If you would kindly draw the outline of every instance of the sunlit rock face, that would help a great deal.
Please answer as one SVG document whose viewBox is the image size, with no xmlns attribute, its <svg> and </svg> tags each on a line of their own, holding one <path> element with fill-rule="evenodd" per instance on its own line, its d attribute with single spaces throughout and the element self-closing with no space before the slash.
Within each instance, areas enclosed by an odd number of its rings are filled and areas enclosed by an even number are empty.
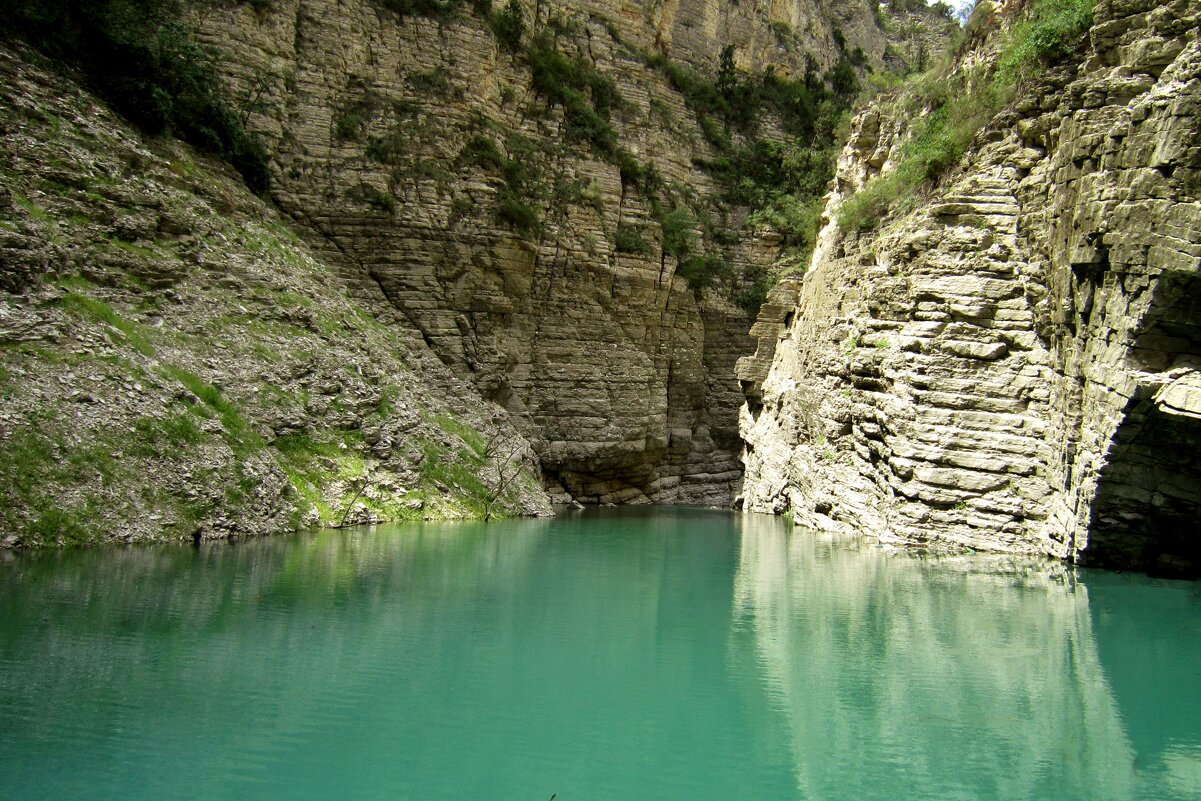
<svg viewBox="0 0 1201 801">
<path fill-rule="evenodd" d="M 1098 2 L 1086 53 L 1078 65 L 1048 71 L 979 133 L 963 162 L 911 213 L 889 218 L 875 234 L 856 237 L 827 224 L 805 281 L 778 288 L 756 326 L 760 352 L 738 366 L 749 401 L 742 414 L 747 508 L 768 511 L 792 510 L 798 519 L 820 527 L 858 529 L 891 540 L 953 544 L 1009 552 L 1040 552 L 1112 566 L 1131 565 L 1190 574 L 1200 566 L 1198 420 L 1201 236 L 1199 108 L 1201 104 L 1201 45 L 1195 36 L 1201 3 Z M 827 211 L 833 218 L 842 200 L 895 162 L 908 126 L 886 102 L 866 109 L 856 118 Z"/>
<path fill-rule="evenodd" d="M 696 296 L 660 245 L 651 202 L 569 129 L 561 109 L 533 90 L 527 59 L 505 48 L 466 2 L 452 18 L 399 17 L 371 0 L 279 0 L 261 13 L 243 4 L 206 12 L 200 22 L 236 95 L 254 98 L 249 126 L 266 134 L 277 170 L 271 196 L 297 221 L 308 228 L 362 298 L 400 326 L 416 329 L 444 362 L 507 411 L 538 452 L 549 484 L 559 495 L 589 502 L 676 502 L 729 504 L 741 478 L 734 362 L 753 350 L 748 313 L 731 302 L 747 272 L 768 266 L 780 253 L 777 239 L 746 236 L 729 247 L 733 284 Z M 521 3 L 527 34 L 554 26 L 560 47 L 612 82 L 622 100 L 611 116 L 618 142 L 665 183 L 702 199 L 715 195 L 713 179 L 697 162 L 719 156 L 665 73 L 647 65 L 646 54 L 657 54 L 712 77 L 727 45 L 738 70 L 803 75 L 809 57 L 823 71 L 837 60 L 836 33 L 871 64 L 881 64 L 887 43 L 869 5 L 797 0 L 767 3 L 728 3 L 711 0 L 591 0 L 584 2 Z M 463 158 L 465 145 L 488 137 L 513 164 L 538 223 L 522 219 L 500 176 Z M 711 211 L 736 240 L 746 211 Z M 644 231 L 647 247 L 618 246 L 618 228 Z M 764 119 L 764 133 L 775 137 L 776 122 Z"/>
</svg>

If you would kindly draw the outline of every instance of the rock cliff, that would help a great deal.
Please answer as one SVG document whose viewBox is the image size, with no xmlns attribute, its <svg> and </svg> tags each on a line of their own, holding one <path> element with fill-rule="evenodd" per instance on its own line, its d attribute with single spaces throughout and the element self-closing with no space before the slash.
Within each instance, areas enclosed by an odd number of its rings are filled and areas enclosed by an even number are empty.
<svg viewBox="0 0 1201 801">
<path fill-rule="evenodd" d="M 206 0 L 186 4 L 185 26 L 172 2 L 138 4 L 142 37 L 105 18 L 107 40 L 89 37 L 90 24 L 110 6 L 84 3 L 74 35 L 43 52 L 70 62 L 70 42 L 143 59 L 183 58 L 163 85 L 119 72 L 97 82 L 5 41 L 0 55 L 3 193 L 0 197 L 0 345 L 0 442 L 7 493 L 0 518 L 0 544 L 19 544 L 267 533 L 308 521 L 332 524 L 415 517 L 547 512 L 549 495 L 560 501 L 729 504 L 741 480 L 734 362 L 753 348 L 748 317 L 774 259 L 808 244 L 800 205 L 770 206 L 798 187 L 824 184 L 833 127 L 859 80 L 875 66 L 913 61 L 950 23 L 919 6 L 893 12 L 816 0 L 746 3 L 706 0 L 470 3 L 460 0 Z M 127 113 L 233 159 L 252 187 L 272 186 L 268 197 L 255 198 L 220 165 L 171 140 L 137 133 L 76 84 L 119 97 Z M 21 3 L 13 31 L 33 41 L 50 35 L 36 3 Z M 186 85 L 209 77 L 196 43 L 212 51 L 224 106 Z M 262 137 L 268 158 L 244 149 L 247 128 Z M 168 113 L 179 86 L 195 95 Z"/>
<path fill-rule="evenodd" d="M 961 162 L 906 210 L 889 215 L 877 231 L 858 234 L 839 225 L 839 211 L 873 176 L 890 173 L 905 156 L 913 114 L 903 98 L 887 97 L 859 113 L 844 151 L 810 274 L 774 289 L 757 322 L 758 354 L 738 363 L 748 400 L 742 411 L 747 509 L 792 513 L 798 522 L 826 528 L 852 528 L 888 539 L 1051 555 L 1105 565 L 1196 571 L 1201 555 L 1201 391 L 1201 134 L 1201 4 L 1191 0 L 1099 0 L 1080 56 L 1019 83 L 1016 96 L 980 130 Z M 1003 35 L 969 53 L 967 61 L 989 64 Z M 1007 3 L 999 13 L 1020 19 L 1025 3 Z"/>
<path fill-rule="evenodd" d="M 735 77 L 775 73 L 818 82 L 841 61 L 880 65 L 890 44 L 870 6 L 803 0 L 744 3 L 701 0 L 550 2 L 435 4 L 438 13 L 411 11 L 418 5 L 367 0 L 278 0 L 257 11 L 245 3 L 210 10 L 198 19 L 236 94 L 250 99 L 250 126 L 265 134 L 278 169 L 271 196 L 295 221 L 317 233 L 313 243 L 366 303 L 391 305 L 400 324 L 416 329 L 444 363 L 507 411 L 538 452 L 546 480 L 561 500 L 729 504 L 741 477 L 734 361 L 752 349 L 747 311 L 734 302 L 781 252 L 778 232 L 743 227 L 748 208 L 726 198 L 710 166 L 741 142 L 789 140 L 793 136 L 769 108 L 756 117 L 752 135 L 698 112 L 698 77 L 718 74 L 725 54 Z M 904 52 L 906 30 L 897 24 L 891 53 Z"/>
</svg>

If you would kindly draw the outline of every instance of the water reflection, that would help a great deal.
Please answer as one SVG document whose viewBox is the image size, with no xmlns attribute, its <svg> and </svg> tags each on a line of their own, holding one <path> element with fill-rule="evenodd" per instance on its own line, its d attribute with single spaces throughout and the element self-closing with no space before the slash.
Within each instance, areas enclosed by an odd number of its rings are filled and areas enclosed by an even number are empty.
<svg viewBox="0 0 1201 801">
<path fill-rule="evenodd" d="M 521 577 L 546 528 L 532 521 L 519 525 L 423 525 L 392 531 L 343 531 L 201 547 L 159 547 L 21 555 L 0 566 L 0 762 L 0 797 L 170 798 L 337 797 L 372 760 L 386 760 L 394 743 L 362 740 L 365 735 L 396 731 L 397 699 L 438 671 L 456 681 L 471 675 L 470 660 L 454 658 L 463 624 L 488 597 L 506 593 Z M 415 718 L 406 724 L 417 743 L 425 712 L 414 704 Z M 329 739 L 356 732 L 340 749 Z"/>
<path fill-rule="evenodd" d="M 1142 774 L 1098 654 L 1086 588 L 1065 568 L 1038 561 L 977 555 L 936 557 L 889 553 L 877 546 L 786 530 L 770 521 L 744 525 L 736 583 L 737 620 L 748 621 L 776 704 L 786 717 L 799 794 L 803 799 L 893 798 L 900 787 L 909 798 L 1069 798 L 1196 797 L 1201 788 L 1193 751 L 1169 754 L 1162 776 Z"/>
<path fill-rule="evenodd" d="M 548 520 L 426 525 L 337 532 L 200 548 L 146 548 L 9 556 L 0 572 L 0 798 L 406 799 L 529 798 L 720 801 L 742 798 L 831 800 L 884 798 L 1191 799 L 1201 796 L 1201 597 L 1132 577 L 1077 573 L 1047 563 L 982 557 L 924 558 L 792 532 L 772 517 L 663 509 L 598 511 Z"/>
<path fill-rule="evenodd" d="M 736 544 L 729 515 L 678 510 L 650 514 L 615 512 L 554 520 L 419 526 L 369 532 L 339 532 L 200 549 L 160 548 L 21 557 L 0 571 L 0 787 L 0 797 L 309 798 L 360 797 L 432 799 L 510 798 L 729 799 L 750 783 L 775 798 L 788 787 L 785 752 L 775 731 L 757 734 L 754 680 L 734 682 L 750 641 L 733 650 L 723 636 L 729 619 Z"/>
</svg>

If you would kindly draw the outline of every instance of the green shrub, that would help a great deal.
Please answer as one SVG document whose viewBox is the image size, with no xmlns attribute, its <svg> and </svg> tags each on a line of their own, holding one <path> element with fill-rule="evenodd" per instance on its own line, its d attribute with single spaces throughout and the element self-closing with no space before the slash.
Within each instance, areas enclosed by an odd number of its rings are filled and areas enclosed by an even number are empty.
<svg viewBox="0 0 1201 801">
<path fill-rule="evenodd" d="M 998 62 L 998 76 L 1010 84 L 1030 77 L 1039 66 L 1061 62 L 1077 51 L 1092 24 L 1094 0 L 1038 0 L 1033 4 L 1029 18 L 1010 28 L 1005 48 Z"/>
<path fill-rule="evenodd" d="M 380 190 L 370 184 L 364 184 L 359 187 L 359 195 L 365 204 L 374 210 L 391 215 L 396 212 L 396 201 L 391 193 Z"/>
<path fill-rule="evenodd" d="M 749 280 L 746 286 L 736 293 L 733 299 L 735 304 L 751 315 L 755 315 L 765 301 L 768 294 L 776 282 L 776 277 L 766 271 L 758 271 L 754 274 L 746 276 Z"/>
<path fill-rule="evenodd" d="M 679 260 L 687 259 L 693 252 L 697 245 L 697 235 L 695 229 L 697 225 L 696 215 L 687 206 L 680 206 L 663 215 L 659 220 L 663 239 L 663 252 Z"/>
<path fill-rule="evenodd" d="M 374 93 L 369 90 L 359 88 L 352 97 L 346 98 L 337 110 L 334 116 L 335 138 L 340 141 L 356 141 L 361 138 L 376 111 L 378 101 Z"/>
<path fill-rule="evenodd" d="M 510 155 L 504 154 L 491 137 L 480 134 L 470 138 L 460 151 L 456 159 L 457 166 L 476 166 L 501 176 L 505 183 L 499 188 L 496 218 L 501 222 L 524 234 L 532 234 L 540 230 L 538 210 L 529 201 L 538 199 L 541 195 L 539 182 L 541 176 L 536 164 L 537 143 L 528 137 L 513 132 L 505 143 Z"/>
<path fill-rule="evenodd" d="M 718 281 L 731 278 L 733 271 L 733 267 L 730 261 L 724 255 L 712 253 L 704 255 L 687 258 L 680 262 L 677 269 L 677 274 L 685 278 L 694 294 L 699 297 L 704 290 Z"/>
<path fill-rule="evenodd" d="M 476 135 L 469 139 L 459 152 L 456 162 L 461 166 L 466 165 L 478 166 L 487 170 L 501 172 L 507 160 L 491 137 L 480 135 Z"/>
<path fill-rule="evenodd" d="M 512 52 L 519 52 L 525 28 L 522 9 L 518 0 L 509 0 L 504 10 L 499 12 L 487 13 L 487 18 L 491 28 L 499 43 L 505 48 Z"/>
<path fill-rule="evenodd" d="M 821 198 L 817 196 L 806 197 L 792 193 L 777 193 L 748 216 L 748 225 L 764 225 L 782 236 L 782 246 L 799 254 L 806 254 L 812 250 L 820 224 L 822 204 Z"/>
<path fill-rule="evenodd" d="M 648 255 L 653 252 L 653 245 L 644 238 L 642 227 L 623 221 L 618 223 L 614 241 L 616 250 L 621 253 Z"/>
<path fill-rule="evenodd" d="M 698 117 L 698 123 L 705 141 L 721 151 L 729 150 L 730 145 L 730 136 L 722 126 L 713 118 L 707 115 L 702 115 Z"/>
<path fill-rule="evenodd" d="M 500 223 L 508 226 L 520 233 L 528 235 L 538 234 L 540 227 L 539 215 L 536 207 L 523 201 L 503 189 L 500 194 L 495 214 L 496 218 Z"/>
<path fill-rule="evenodd" d="M 449 97 L 455 94 L 454 87 L 442 71 L 436 68 L 408 73 L 405 78 L 406 84 L 415 92 L 419 94 L 434 97 Z"/>
<path fill-rule="evenodd" d="M 609 122 L 610 114 L 620 102 L 620 96 L 613 81 L 600 73 L 583 58 L 568 55 L 558 50 L 555 39 L 544 30 L 532 39 L 526 53 L 530 68 L 533 89 L 549 103 L 563 108 L 569 140 L 588 142 L 597 153 L 611 158 L 618 150 L 616 133 Z"/>
<path fill-rule="evenodd" d="M 903 185 L 899 178 L 896 172 L 874 179 L 855 195 L 845 200 L 839 209 L 838 223 L 845 230 L 853 232 L 865 231 L 875 228 L 901 194 Z"/>
<path fill-rule="evenodd" d="M 220 94 L 220 84 L 209 53 L 196 43 L 194 31 L 183 22 L 184 16 L 179 0 L 13 0 L 0 18 L 0 32 L 19 35 L 48 56 L 78 68 L 88 84 L 118 112 L 150 134 L 173 133 L 198 148 L 226 159 L 239 171 L 252 191 L 261 192 L 267 190 L 270 179 L 266 149 L 257 136 L 247 131 L 243 121 Z"/>
<path fill-rule="evenodd" d="M 827 79 L 836 96 L 848 103 L 857 92 L 859 87 L 858 77 L 853 64 L 848 57 L 844 54 L 835 65 L 827 74 Z"/>
<path fill-rule="evenodd" d="M 981 126 L 999 110 L 1006 96 L 1000 87 L 988 82 L 973 91 L 965 89 L 957 98 L 931 113 L 917 128 L 916 134 L 903 148 L 900 162 L 892 173 L 875 179 L 853 197 L 844 202 L 839 212 L 839 223 L 845 230 L 860 231 L 873 229 L 902 198 L 912 199 L 921 184 L 939 179 L 950 167 L 961 160 Z"/>
<path fill-rule="evenodd" d="M 784 143 L 767 140 L 754 140 L 707 165 L 719 186 L 724 202 L 760 209 L 773 205 L 783 195 L 795 196 L 806 202 L 811 199 L 821 197 L 833 175 L 834 162 L 832 149 L 816 147 L 801 140 Z"/>
<path fill-rule="evenodd" d="M 364 153 L 368 158 L 383 164 L 396 165 L 401 161 L 401 157 L 407 153 L 405 136 L 401 130 L 395 129 L 382 136 L 370 136 Z"/>
<path fill-rule="evenodd" d="M 448 19 L 456 13 L 461 5 L 461 0 L 375 0 L 379 5 L 402 16 L 423 16 L 443 20 Z"/>
</svg>

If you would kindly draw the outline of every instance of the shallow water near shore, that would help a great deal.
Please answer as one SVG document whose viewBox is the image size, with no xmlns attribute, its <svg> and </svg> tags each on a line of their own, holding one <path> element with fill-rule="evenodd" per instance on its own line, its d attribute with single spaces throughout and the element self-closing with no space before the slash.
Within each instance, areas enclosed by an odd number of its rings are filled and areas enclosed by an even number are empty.
<svg viewBox="0 0 1201 801">
<path fill-rule="evenodd" d="M 239 543 L 0 555 L 0 798 L 155 799 L 649 799 L 1194 799 L 1201 796 L 1201 588 L 1196 584 L 1077 569 L 1051 562 L 980 555 L 924 555 L 790 529 L 778 518 L 679 508 L 637 508 L 572 513 L 554 519 L 392 526 L 305 534 Z"/>
</svg>

